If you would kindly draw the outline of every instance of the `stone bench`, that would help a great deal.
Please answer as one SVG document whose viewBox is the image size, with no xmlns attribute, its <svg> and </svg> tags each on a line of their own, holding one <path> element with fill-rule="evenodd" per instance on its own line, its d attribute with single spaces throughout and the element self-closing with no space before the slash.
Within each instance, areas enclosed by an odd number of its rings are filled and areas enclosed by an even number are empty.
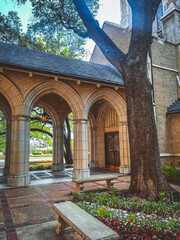
<svg viewBox="0 0 180 240">
<path fill-rule="evenodd" d="M 119 235 L 114 231 L 98 220 L 79 207 L 75 204 L 69 201 L 58 203 L 52 205 L 52 208 L 55 210 L 56 214 L 56 218 L 58 221 L 56 232 L 58 235 L 62 234 L 64 230 L 68 227 L 70 227 L 85 240 L 102 240 L 104 239 L 109 240 L 113 240 L 118 239 Z"/>
<path fill-rule="evenodd" d="M 118 178 L 118 176 L 117 175 L 103 174 L 101 175 L 95 175 L 88 177 L 90 178 L 76 179 L 71 180 L 76 183 L 76 192 L 78 193 L 83 192 L 84 187 L 84 183 L 93 182 L 99 181 L 103 181 L 106 180 L 107 185 L 107 189 L 110 190 L 114 183 L 113 184 L 113 180 Z"/>
</svg>

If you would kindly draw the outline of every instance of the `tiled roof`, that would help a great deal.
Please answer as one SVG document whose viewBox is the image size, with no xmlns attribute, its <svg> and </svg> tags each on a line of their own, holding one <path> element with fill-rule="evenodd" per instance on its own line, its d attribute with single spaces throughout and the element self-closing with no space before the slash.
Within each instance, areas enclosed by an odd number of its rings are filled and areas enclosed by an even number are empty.
<svg viewBox="0 0 180 240">
<path fill-rule="evenodd" d="M 17 46 L 10 44 L 0 42 L 0 64 L 3 66 L 8 66 L 22 68 L 27 70 L 43 72 L 51 74 L 64 76 L 71 77 L 80 78 L 87 81 L 92 81 L 101 83 L 105 83 L 122 86 L 124 85 L 124 83 L 121 75 L 111 67 L 104 65 L 83 61 L 61 56 L 56 55 L 39 51 Z"/>
<path fill-rule="evenodd" d="M 167 114 L 169 114 L 180 113 L 180 99 L 177 100 L 170 105 L 167 109 Z"/>
</svg>

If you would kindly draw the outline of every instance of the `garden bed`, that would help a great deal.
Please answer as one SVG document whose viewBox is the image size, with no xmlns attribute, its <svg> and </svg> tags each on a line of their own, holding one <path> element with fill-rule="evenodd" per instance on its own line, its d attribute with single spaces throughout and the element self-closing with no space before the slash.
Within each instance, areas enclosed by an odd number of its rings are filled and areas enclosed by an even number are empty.
<svg viewBox="0 0 180 240">
<path fill-rule="evenodd" d="M 116 193 L 113 187 L 112 192 L 103 194 L 97 193 L 93 193 L 73 194 L 73 201 L 77 203 L 78 206 L 82 208 L 102 222 L 114 230 L 120 235 L 119 239 L 140 239 L 144 240 L 155 239 L 167 239 L 176 240 L 180 239 L 180 203 L 176 202 L 172 202 L 170 203 L 164 202 L 164 198 L 159 197 L 160 201 L 156 202 L 150 201 L 134 198 L 125 198 L 118 193 Z"/>
<path fill-rule="evenodd" d="M 29 165 L 29 171 L 44 170 L 49 170 L 51 169 L 52 161 L 50 162 L 42 162 L 44 163 L 40 162 L 42 163 L 36 162 L 34 162 Z M 73 168 L 73 164 L 65 164 L 65 168 Z"/>
</svg>

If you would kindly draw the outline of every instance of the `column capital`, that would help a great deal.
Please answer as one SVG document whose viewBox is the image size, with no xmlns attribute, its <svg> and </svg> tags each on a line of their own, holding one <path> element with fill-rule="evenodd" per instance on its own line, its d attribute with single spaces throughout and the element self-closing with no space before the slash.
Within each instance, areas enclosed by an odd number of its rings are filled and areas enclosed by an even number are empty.
<svg viewBox="0 0 180 240">
<path fill-rule="evenodd" d="M 73 119 L 73 124 L 87 124 L 88 120 L 89 119 Z"/>
<path fill-rule="evenodd" d="M 13 115 L 12 117 L 12 121 L 30 121 L 31 117 L 26 115 Z"/>
<path fill-rule="evenodd" d="M 64 126 L 53 126 L 54 131 L 55 130 L 58 130 L 63 131 L 64 130 Z"/>
<path fill-rule="evenodd" d="M 127 121 L 120 121 L 119 123 L 118 121 L 118 126 L 127 126 Z"/>
</svg>

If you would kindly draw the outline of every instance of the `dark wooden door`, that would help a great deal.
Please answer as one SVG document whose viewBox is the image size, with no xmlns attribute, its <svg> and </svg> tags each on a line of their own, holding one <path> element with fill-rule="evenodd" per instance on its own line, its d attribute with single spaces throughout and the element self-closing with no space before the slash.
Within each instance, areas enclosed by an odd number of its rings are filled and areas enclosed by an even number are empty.
<svg viewBox="0 0 180 240">
<path fill-rule="evenodd" d="M 119 169 L 120 163 L 119 145 L 119 133 L 117 132 L 113 132 L 111 133 L 106 133 L 105 136 L 105 144 L 106 162 L 106 167 L 111 168 L 117 170 Z"/>
</svg>

